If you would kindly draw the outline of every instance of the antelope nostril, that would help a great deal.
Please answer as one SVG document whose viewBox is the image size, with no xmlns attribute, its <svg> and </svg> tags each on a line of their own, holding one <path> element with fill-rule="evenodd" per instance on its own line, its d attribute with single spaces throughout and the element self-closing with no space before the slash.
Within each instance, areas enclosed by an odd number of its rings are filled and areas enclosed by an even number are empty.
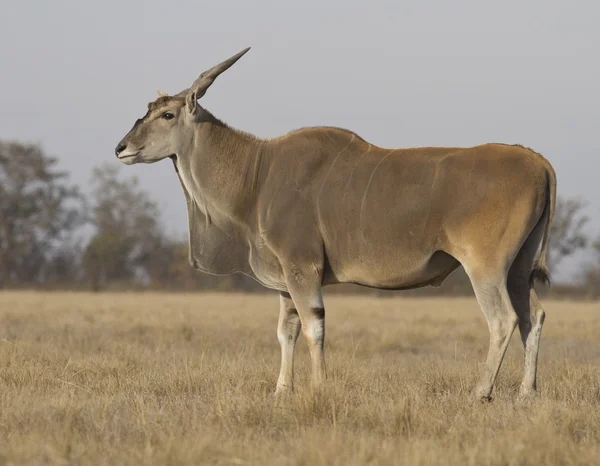
<svg viewBox="0 0 600 466">
<path fill-rule="evenodd" d="M 116 148 L 115 151 L 116 156 L 118 157 L 120 153 L 124 151 L 128 145 L 120 143 Z"/>
</svg>

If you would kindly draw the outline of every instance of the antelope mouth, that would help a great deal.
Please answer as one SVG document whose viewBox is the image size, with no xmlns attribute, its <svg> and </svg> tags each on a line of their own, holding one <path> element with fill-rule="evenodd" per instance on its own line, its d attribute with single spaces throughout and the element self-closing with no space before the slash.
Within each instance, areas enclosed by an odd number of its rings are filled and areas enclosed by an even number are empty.
<svg viewBox="0 0 600 466">
<path fill-rule="evenodd" d="M 119 154 L 117 158 L 122 161 L 131 159 L 139 157 L 141 153 L 144 148 L 144 146 L 143 146 L 138 149 L 127 149 L 121 153 Z"/>
<path fill-rule="evenodd" d="M 128 158 L 130 158 L 139 156 L 140 152 L 141 151 L 137 151 L 137 152 L 129 154 L 121 155 L 117 158 L 120 160 L 130 159 Z"/>
</svg>

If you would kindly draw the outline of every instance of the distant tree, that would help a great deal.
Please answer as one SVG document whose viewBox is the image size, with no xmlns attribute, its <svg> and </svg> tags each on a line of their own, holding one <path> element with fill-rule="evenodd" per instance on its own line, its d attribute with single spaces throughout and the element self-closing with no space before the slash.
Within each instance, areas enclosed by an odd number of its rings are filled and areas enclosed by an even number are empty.
<svg viewBox="0 0 600 466">
<path fill-rule="evenodd" d="M 104 165 L 94 169 L 92 179 L 92 197 L 91 220 L 96 230 L 85 251 L 83 262 L 86 276 L 93 290 L 97 290 L 112 282 L 129 282 L 149 278 L 149 263 L 156 252 L 156 245 L 163 243 L 163 235 L 159 224 L 160 214 L 157 204 L 150 198 L 149 194 L 140 188 L 138 181 L 135 177 L 124 179 L 119 176 L 119 168 L 111 165 Z"/>
<path fill-rule="evenodd" d="M 104 287 L 110 282 L 117 282 L 130 281 L 134 275 L 134 268 L 132 263 L 131 254 L 134 238 L 130 236 L 122 236 L 110 231 L 102 231 L 95 234 L 88 244 L 83 255 L 83 264 L 85 275 L 92 290 L 97 291 Z"/>
<path fill-rule="evenodd" d="M 592 244 L 593 260 L 584 266 L 582 278 L 583 285 L 589 297 L 597 299 L 600 298 L 600 235 Z"/>
<path fill-rule="evenodd" d="M 155 288 L 186 289 L 194 288 L 194 281 L 193 270 L 189 264 L 187 242 L 183 242 L 163 236 L 156 235 L 147 244 L 146 253 L 138 259 L 144 269 L 150 285 Z"/>
<path fill-rule="evenodd" d="M 188 255 L 188 251 L 189 247 L 187 241 L 183 240 L 171 239 L 164 238 L 159 244 L 157 244 L 152 255 L 146 259 L 148 271 L 152 285 L 156 287 L 164 287 L 172 289 L 187 290 L 192 290 L 202 288 L 202 280 L 208 276 L 193 269 L 190 265 Z"/>
<path fill-rule="evenodd" d="M 60 268 L 73 268 L 73 264 L 66 264 L 77 259 L 74 250 L 70 256 L 60 249 L 61 243 L 85 223 L 85 202 L 77 187 L 68 183 L 68 172 L 57 170 L 57 158 L 48 156 L 38 145 L 15 142 L 0 142 L 0 287 L 31 285 L 39 284 L 49 279 L 50 275 L 58 273 L 56 268 L 52 273 L 49 269 L 50 264 L 57 265 L 58 256 L 63 263 Z"/>
<path fill-rule="evenodd" d="M 81 239 L 65 238 L 50 259 L 46 267 L 47 270 L 45 279 L 45 283 L 50 286 L 65 288 L 72 288 L 80 286 L 83 277 L 82 266 L 82 261 L 83 251 Z"/>
<path fill-rule="evenodd" d="M 549 252 L 548 263 L 551 272 L 555 270 L 558 265 L 564 258 L 569 256 L 577 251 L 586 247 L 588 240 L 583 230 L 590 218 L 582 212 L 587 207 L 587 203 L 579 199 L 563 199 L 559 198 L 557 200 L 555 213 L 550 234 Z"/>
</svg>

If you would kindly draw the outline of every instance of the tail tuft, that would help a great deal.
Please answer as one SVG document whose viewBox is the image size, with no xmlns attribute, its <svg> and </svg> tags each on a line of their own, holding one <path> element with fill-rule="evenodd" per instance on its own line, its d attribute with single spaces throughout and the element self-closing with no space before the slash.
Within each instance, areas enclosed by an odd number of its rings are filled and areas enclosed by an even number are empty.
<svg viewBox="0 0 600 466">
<path fill-rule="evenodd" d="M 548 286 L 552 285 L 551 284 L 551 279 L 549 271 L 545 265 L 539 261 L 537 261 L 531 273 L 530 278 L 530 286 L 533 287 L 535 281 L 537 281 Z"/>
<path fill-rule="evenodd" d="M 549 237 L 552 223 L 555 211 L 556 199 L 556 174 L 549 162 L 542 157 L 546 166 L 546 202 L 542 216 L 546 222 L 539 256 L 530 275 L 530 285 L 533 289 L 534 282 L 538 281 L 549 286 L 551 282 L 549 271 L 546 264 L 547 256 L 547 250 L 549 246 Z"/>
</svg>

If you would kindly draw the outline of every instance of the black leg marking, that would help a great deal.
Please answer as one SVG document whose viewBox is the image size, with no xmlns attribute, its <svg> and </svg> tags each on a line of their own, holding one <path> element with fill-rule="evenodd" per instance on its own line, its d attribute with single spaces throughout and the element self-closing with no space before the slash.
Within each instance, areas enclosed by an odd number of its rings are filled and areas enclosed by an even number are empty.
<svg viewBox="0 0 600 466">
<path fill-rule="evenodd" d="M 311 312 L 312 312 L 314 316 L 320 320 L 323 320 L 325 317 L 325 309 L 323 308 L 311 308 Z"/>
</svg>

